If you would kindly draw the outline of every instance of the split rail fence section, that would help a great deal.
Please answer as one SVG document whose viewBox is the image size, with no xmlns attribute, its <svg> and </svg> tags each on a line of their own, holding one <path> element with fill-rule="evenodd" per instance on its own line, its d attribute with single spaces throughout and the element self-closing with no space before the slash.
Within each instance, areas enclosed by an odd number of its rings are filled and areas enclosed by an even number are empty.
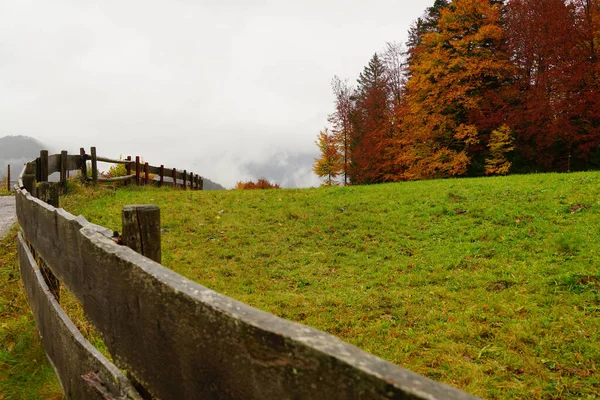
<svg viewBox="0 0 600 400">
<path fill-rule="evenodd" d="M 47 353 L 63 386 L 67 398 L 74 399 L 427 399 L 473 399 L 468 394 L 421 376 L 378 358 L 321 331 L 281 319 L 215 292 L 181 276 L 126 246 L 116 243 L 110 230 L 90 223 L 81 216 L 76 217 L 58 207 L 58 199 L 45 183 L 31 185 L 36 162 L 27 164 L 16 188 L 17 215 L 22 232 L 17 236 L 22 279 Z M 102 337 L 113 360 L 109 361 L 84 339 L 60 306 L 59 285 L 67 287 L 82 305 L 86 316 Z M 160 233 L 160 225 L 144 221 L 141 215 L 147 211 L 157 216 L 158 208 L 154 206 L 131 210 L 128 205 L 123 212 L 123 221 L 138 220 L 128 225 Z M 61 171 L 80 166 L 84 156 L 68 156 L 60 159 L 49 157 L 48 167 L 42 157 L 42 172 L 54 170 L 56 165 L 67 164 Z M 135 237 L 124 229 L 123 240 Z M 160 260 L 160 250 L 153 258 Z"/>
<path fill-rule="evenodd" d="M 83 181 L 92 181 L 96 183 L 104 183 L 123 182 L 127 185 L 134 183 L 139 186 L 153 184 L 160 186 L 167 185 L 184 189 L 203 190 L 203 178 L 192 172 L 182 171 L 175 168 L 165 168 L 163 164 L 158 167 L 150 165 L 146 162 L 142 163 L 137 155 L 133 161 L 131 155 L 124 160 L 120 160 L 97 156 L 95 147 L 91 147 L 90 154 L 86 154 L 85 149 L 81 147 L 79 155 L 69 155 L 67 151 L 62 151 L 61 154 L 49 155 L 47 150 L 42 150 L 39 158 L 27 164 L 21 176 L 25 185 L 30 184 L 35 188 L 34 182 L 47 182 L 50 174 L 60 173 L 59 181 L 62 191 L 66 190 L 66 184 L 69 172 L 76 170 L 80 172 L 80 176 Z M 98 162 L 125 165 L 126 175 L 106 178 L 100 176 L 98 168 Z M 89 162 L 91 171 L 87 171 Z"/>
</svg>

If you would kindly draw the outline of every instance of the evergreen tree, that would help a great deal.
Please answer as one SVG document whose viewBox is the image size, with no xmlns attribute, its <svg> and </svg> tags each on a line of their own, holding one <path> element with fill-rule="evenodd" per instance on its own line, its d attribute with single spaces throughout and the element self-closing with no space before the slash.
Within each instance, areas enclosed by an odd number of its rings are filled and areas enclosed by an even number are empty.
<svg viewBox="0 0 600 400">
<path fill-rule="evenodd" d="M 390 98 L 386 69 L 382 59 L 375 53 L 359 77 L 354 98 L 355 103 L 351 118 L 353 138 L 351 147 L 352 159 L 350 170 L 351 182 L 361 184 L 382 182 L 384 178 L 384 171 L 380 170 L 383 165 L 384 146 L 389 135 L 390 111 L 389 102 Z"/>
</svg>

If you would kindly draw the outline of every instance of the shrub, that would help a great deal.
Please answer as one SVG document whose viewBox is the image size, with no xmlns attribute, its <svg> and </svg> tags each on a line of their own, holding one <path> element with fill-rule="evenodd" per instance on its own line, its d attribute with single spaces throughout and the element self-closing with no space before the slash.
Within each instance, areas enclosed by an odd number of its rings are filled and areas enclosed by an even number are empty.
<svg viewBox="0 0 600 400">
<path fill-rule="evenodd" d="M 266 178 L 261 178 L 255 182 L 251 181 L 245 182 L 239 181 L 236 185 L 235 190 L 243 190 L 264 189 L 279 189 L 280 187 L 278 184 L 269 182 Z"/>
</svg>

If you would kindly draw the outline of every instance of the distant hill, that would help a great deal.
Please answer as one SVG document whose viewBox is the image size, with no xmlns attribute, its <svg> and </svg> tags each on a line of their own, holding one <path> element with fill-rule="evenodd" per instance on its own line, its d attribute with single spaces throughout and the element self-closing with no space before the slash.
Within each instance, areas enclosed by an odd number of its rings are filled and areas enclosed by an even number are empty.
<svg viewBox="0 0 600 400">
<path fill-rule="evenodd" d="M 20 173 L 23 165 L 27 162 L 39 156 L 40 150 L 47 148 L 44 144 L 33 138 L 25 136 L 5 136 L 0 138 L 0 179 L 3 179 L 6 175 L 7 169 L 7 165 L 11 164 L 11 174 L 13 179 Z"/>
<path fill-rule="evenodd" d="M 207 178 L 203 178 L 204 182 L 203 187 L 204 190 L 227 190 L 223 186 L 219 184 L 214 182 Z"/>
</svg>

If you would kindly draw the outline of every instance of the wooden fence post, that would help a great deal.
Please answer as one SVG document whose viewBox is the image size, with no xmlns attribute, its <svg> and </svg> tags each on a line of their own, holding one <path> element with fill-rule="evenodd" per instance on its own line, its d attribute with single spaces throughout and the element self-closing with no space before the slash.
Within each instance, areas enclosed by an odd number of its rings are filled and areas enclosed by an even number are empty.
<svg viewBox="0 0 600 400">
<path fill-rule="evenodd" d="M 41 150 L 40 153 L 40 182 L 47 182 L 48 180 L 48 151 L 46 150 Z"/>
<path fill-rule="evenodd" d="M 37 183 L 35 174 L 24 174 L 22 178 L 23 185 L 27 191 L 31 196 L 36 197 L 36 189 Z"/>
<path fill-rule="evenodd" d="M 186 185 L 187 177 L 187 170 L 184 170 L 183 173 L 183 190 L 187 190 L 186 189 L 187 183 Z"/>
<path fill-rule="evenodd" d="M 161 165 L 160 168 L 160 174 L 159 187 L 163 187 L 162 186 L 164 182 L 164 165 Z"/>
<path fill-rule="evenodd" d="M 204 182 L 202 177 L 200 177 L 199 180 L 200 180 L 199 185 L 199 190 L 203 190 L 203 184 Z"/>
<path fill-rule="evenodd" d="M 138 156 L 136 156 L 135 164 L 136 186 L 139 186 L 140 184 L 140 157 Z"/>
<path fill-rule="evenodd" d="M 172 169 L 173 183 L 173 187 L 176 188 L 177 188 L 177 173 L 176 168 L 174 168 Z"/>
<path fill-rule="evenodd" d="M 131 175 L 132 168 L 131 167 L 131 162 L 130 162 L 126 164 L 126 169 L 127 175 Z M 130 179 L 127 179 L 125 182 L 125 184 L 126 186 L 130 184 Z M 127 161 L 131 161 L 131 156 L 127 156 Z"/>
<path fill-rule="evenodd" d="M 93 182 L 96 183 L 98 182 L 98 173 L 97 162 L 96 147 L 91 147 L 91 158 L 92 178 Z"/>
<path fill-rule="evenodd" d="M 87 170 L 86 155 L 85 150 L 84 148 L 80 148 L 81 168 L 80 166 L 81 174 L 81 179 L 84 184 L 87 180 Z"/>
<path fill-rule="evenodd" d="M 198 181 L 199 179 L 197 173 L 194 178 L 195 191 L 196 190 L 198 190 L 199 186 L 198 188 L 199 183 Z"/>
<path fill-rule="evenodd" d="M 149 185 L 149 165 L 147 161 L 144 165 L 145 184 L 146 186 Z"/>
<path fill-rule="evenodd" d="M 59 207 L 59 195 L 58 184 L 47 182 L 40 182 L 37 189 L 37 195 L 36 197 L 45 202 L 57 208 Z"/>
<path fill-rule="evenodd" d="M 10 186 L 11 179 L 11 169 L 10 164 L 8 164 L 7 177 L 7 189 L 10 193 L 11 185 Z"/>
<path fill-rule="evenodd" d="M 158 206 L 154 205 L 129 205 L 122 208 L 122 240 L 124 245 L 145 256 L 159 263 L 161 262 L 161 244 L 160 221 L 160 210 Z"/>
<path fill-rule="evenodd" d="M 61 153 L 60 175 L 60 182 L 61 188 L 63 193 L 67 193 L 67 168 L 68 152 L 64 150 Z"/>
<path fill-rule="evenodd" d="M 59 185 L 61 184 L 42 181 L 37 189 L 37 197 L 41 200 L 57 208 L 59 207 Z M 60 282 L 56 276 L 53 273 L 44 260 L 38 257 L 38 263 L 43 277 L 50 290 L 50 291 L 58 302 L 60 298 Z M 41 157 L 42 161 L 44 158 L 42 155 Z"/>
</svg>

